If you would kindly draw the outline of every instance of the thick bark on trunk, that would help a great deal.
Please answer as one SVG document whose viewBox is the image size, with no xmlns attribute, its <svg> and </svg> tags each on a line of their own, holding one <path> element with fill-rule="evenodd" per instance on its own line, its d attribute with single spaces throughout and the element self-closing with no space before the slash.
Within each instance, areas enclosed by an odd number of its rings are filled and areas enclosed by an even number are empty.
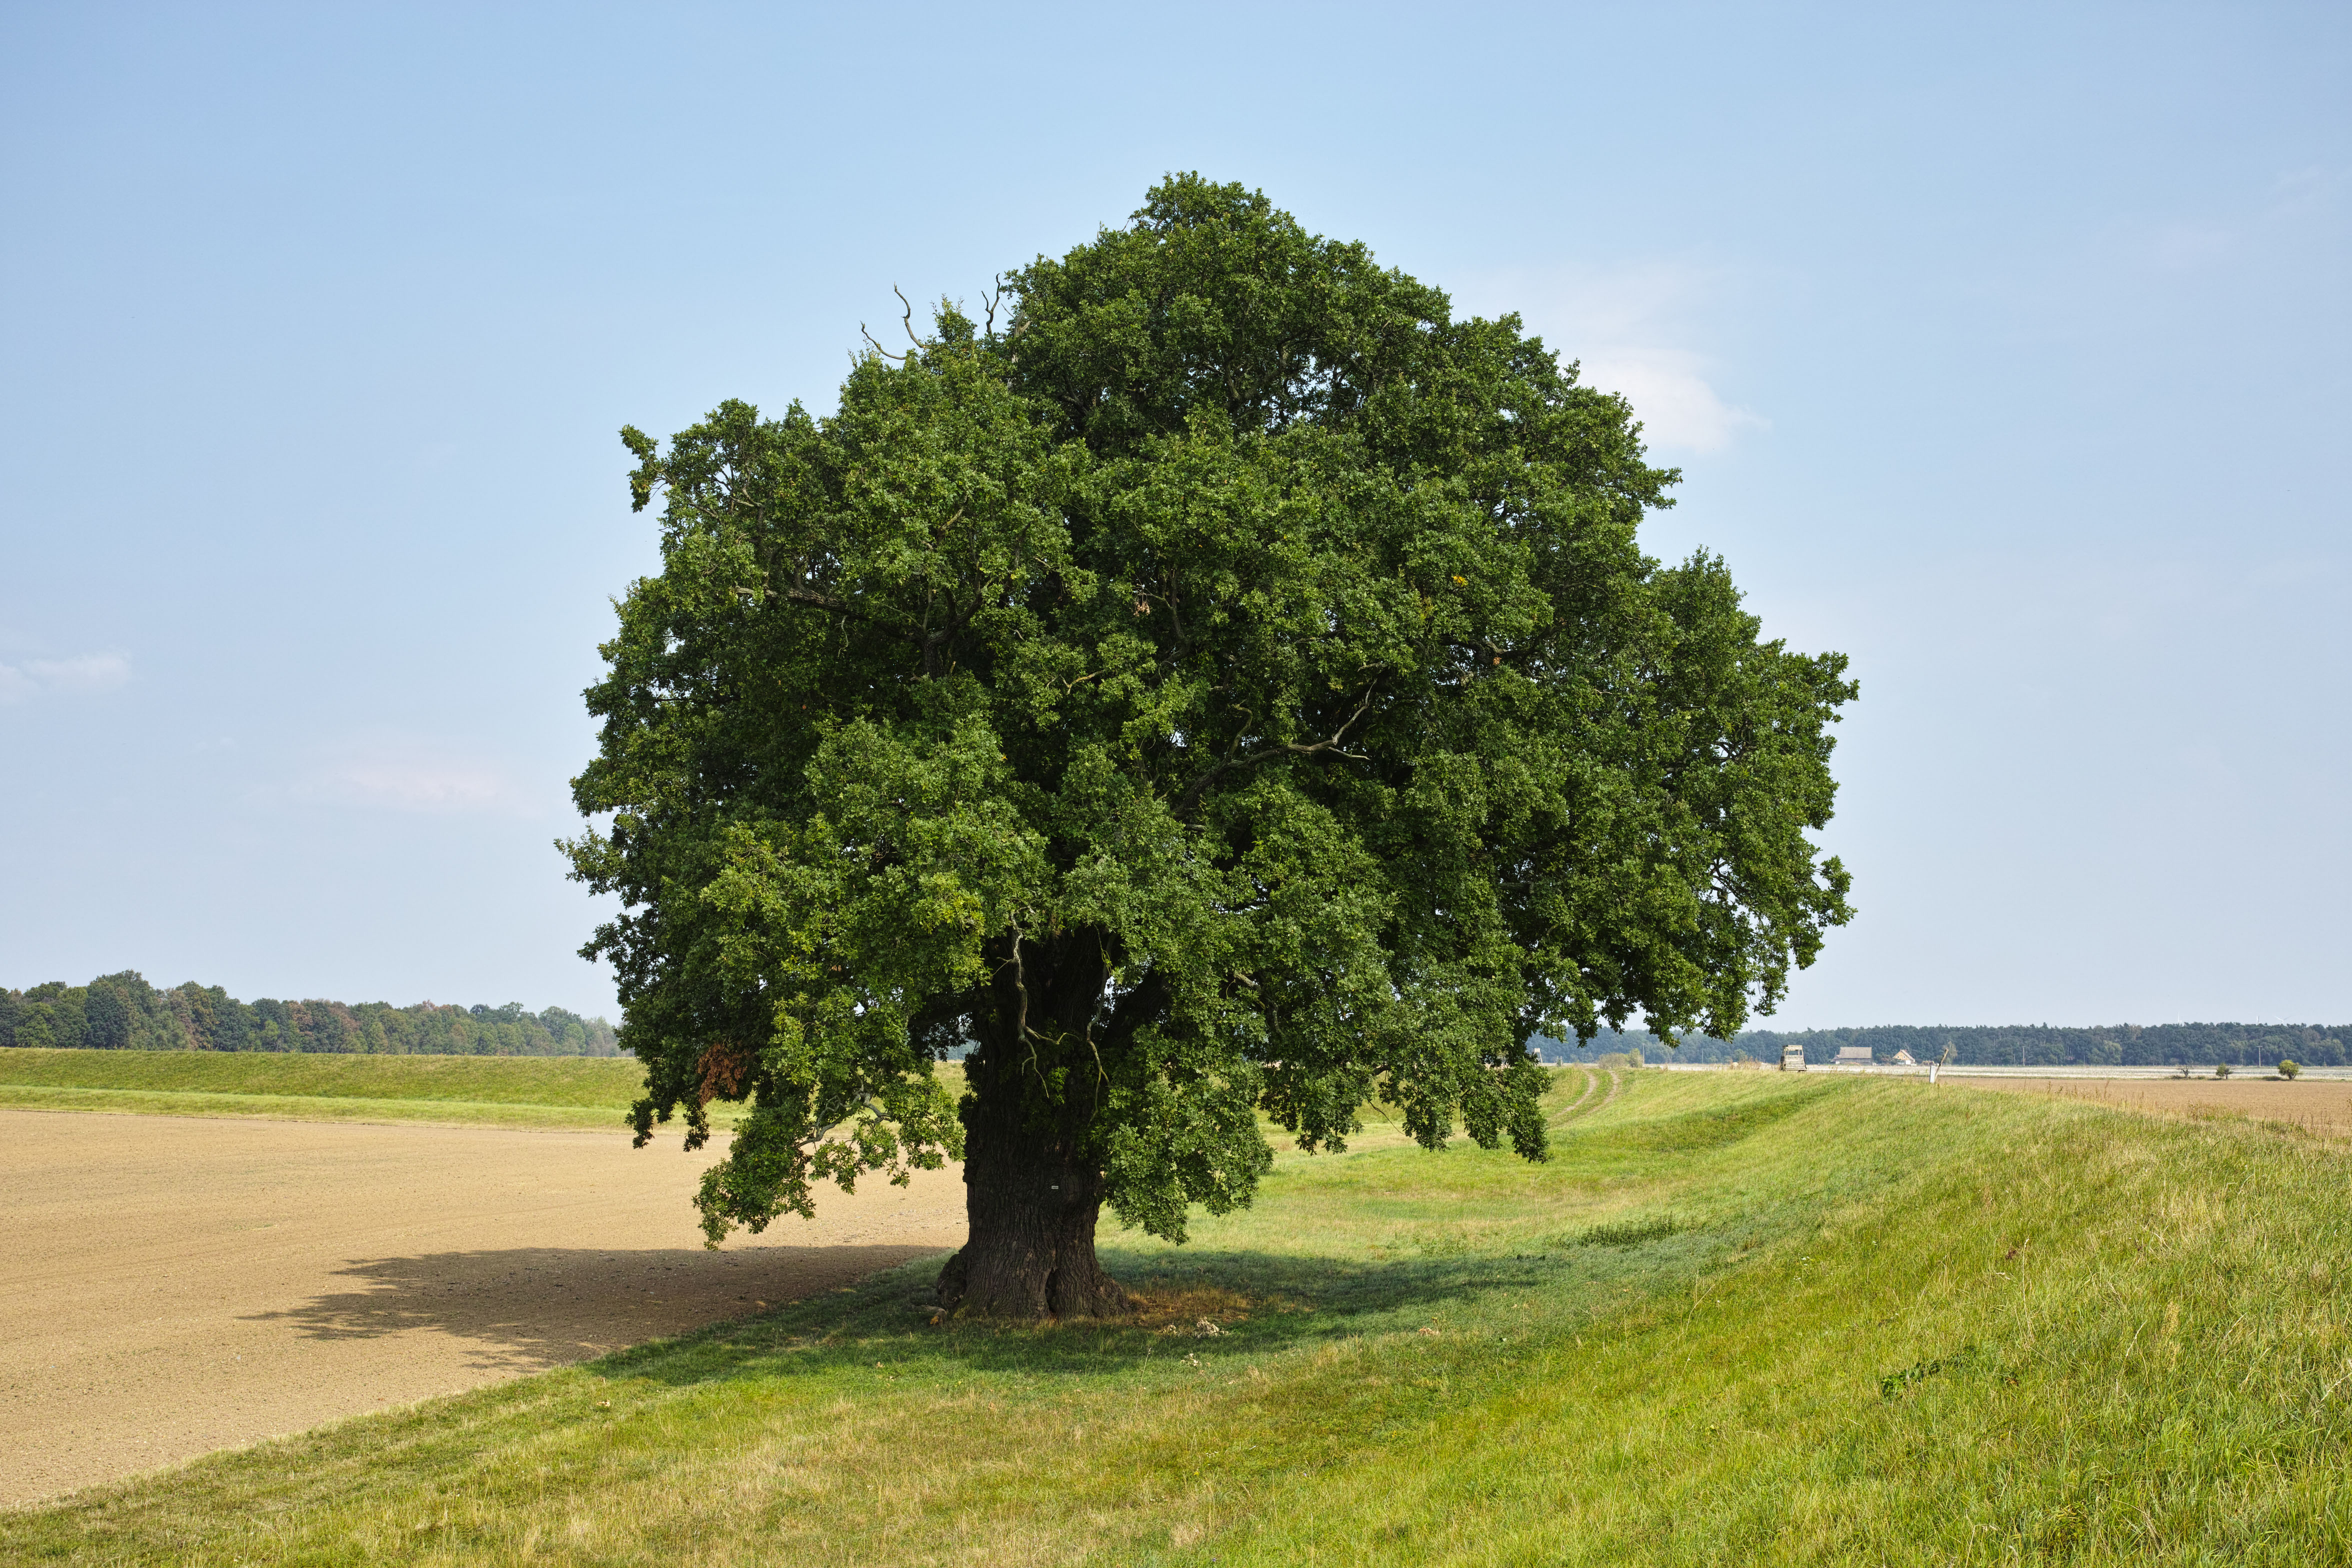
<svg viewBox="0 0 2352 1568">
<path fill-rule="evenodd" d="M 1043 1098 L 1034 1079 L 1066 1053 L 1055 1047 L 1081 1041 L 1101 993 L 1104 971 L 1095 955 L 1056 964 L 1051 950 L 1032 942 L 1024 963 L 999 968 L 997 1027 L 964 1065 L 971 1097 L 965 1103 L 968 1241 L 942 1269 L 937 1288 L 943 1307 L 982 1316 L 1018 1319 L 1126 1316 L 1133 1310 L 1124 1291 L 1099 1266 L 1094 1243 L 1104 1193 L 1101 1171 L 1076 1153 L 1096 1107 L 1074 1059 L 1059 1076 L 1060 1094 Z"/>
<path fill-rule="evenodd" d="M 981 1160 L 973 1141 L 968 1142 L 965 1173 L 970 1230 L 967 1244 L 943 1267 L 937 1288 L 943 1307 L 982 1316 L 1020 1319 L 1126 1316 L 1132 1309 L 1125 1291 L 1098 1266 L 1094 1237 L 1100 1209 L 1099 1176 L 1043 1154 L 1027 1160 Z"/>
</svg>

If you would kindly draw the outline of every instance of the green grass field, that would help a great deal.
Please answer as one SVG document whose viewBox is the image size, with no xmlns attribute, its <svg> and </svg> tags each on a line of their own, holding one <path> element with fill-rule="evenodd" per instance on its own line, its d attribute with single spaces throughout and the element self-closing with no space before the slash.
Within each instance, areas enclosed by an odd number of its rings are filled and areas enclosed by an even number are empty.
<svg viewBox="0 0 2352 1568">
<path fill-rule="evenodd" d="M 335 1055 L 154 1051 L 13 1049 L 0 1052 L 0 1106 L 34 1109 L 345 1121 L 419 1121 L 477 1125 L 613 1128 L 641 1090 L 642 1070 L 634 1058 Z"/>
<path fill-rule="evenodd" d="M 1111 1266 L 1151 1307 L 1136 1326 L 934 1327 L 909 1302 L 929 1265 L 782 1311 L 592 1363 L 228 1455 L 0 1521 L 0 1552 L 15 1563 L 1467 1564 L 1827 1563 L 2305 1563 L 2352 1560 L 2352 1342 L 2344 1327 L 2352 1165 L 2332 1146 L 2271 1126 L 2154 1121 L 2100 1108 L 1904 1081 L 1632 1073 L 1618 1099 L 1568 1110 L 1582 1075 L 1567 1072 L 1553 1160 L 1541 1167 L 1463 1147 L 1428 1156 L 1380 1128 L 1347 1156 L 1284 1156 L 1253 1211 L 1202 1225 L 1186 1248 L 1111 1237 Z"/>
</svg>

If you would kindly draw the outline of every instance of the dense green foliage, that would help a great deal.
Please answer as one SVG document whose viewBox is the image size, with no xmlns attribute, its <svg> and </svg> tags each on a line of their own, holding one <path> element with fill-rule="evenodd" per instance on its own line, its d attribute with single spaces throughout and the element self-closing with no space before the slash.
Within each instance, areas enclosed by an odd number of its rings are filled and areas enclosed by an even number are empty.
<svg viewBox="0 0 2352 1568">
<path fill-rule="evenodd" d="M 221 988 L 190 982 L 165 991 L 152 986 L 136 972 L 127 971 L 77 986 L 53 981 L 21 991 L 0 991 L 0 1047 L 520 1056 L 614 1056 L 619 1048 L 615 1031 L 602 1018 L 585 1018 L 556 1006 L 533 1015 L 516 1003 L 499 1007 L 375 1003 L 351 1005 L 330 1001 L 235 1000 Z"/>
<path fill-rule="evenodd" d="M 1146 1308 L 1133 1326 L 1035 1329 L 926 1321 L 906 1303 L 928 1269 L 593 1363 L 213 1458 L 0 1523 L 17 1555 L 64 1563 L 777 1563 L 1242 1565 L 1999 1564 L 2304 1564 L 2352 1560 L 2352 1415 L 2342 1384 L 2352 1344 L 2352 1184 L 2342 1148 L 2271 1127 L 2156 1121 L 2092 1107 L 1907 1081 L 1633 1073 L 1614 1102 L 1569 1116 L 1580 1072 L 1551 1094 L 1553 1159 L 1538 1167 L 1470 1148 L 1427 1158 L 1382 1120 L 1344 1156 L 1283 1156 L 1253 1211 L 1201 1222 L 1186 1251 L 1130 1236 L 1112 1259 Z"/>
<path fill-rule="evenodd" d="M 1629 405 L 1586 385 L 1516 318 L 1457 320 L 1444 294 L 1303 229 L 1256 195 L 1184 176 L 1156 188 L 1129 227 L 1008 275 L 1002 323 L 940 309 L 932 338 L 857 363 L 830 418 L 726 404 L 667 446 L 629 429 L 638 506 L 662 499 L 664 571 L 632 586 L 591 700 L 603 746 L 574 786 L 581 810 L 613 821 L 571 846 L 576 874 L 627 908 L 587 949 L 616 965 L 629 1047 L 649 1068 L 646 1121 L 744 1096 L 757 1107 L 702 1194 L 712 1234 L 806 1205 L 811 1178 L 937 1159 L 960 1138 L 931 1064 L 966 1044 L 972 1192 L 1051 1194 L 1091 1232 L 1097 1202 L 1160 1236 L 1246 1201 L 1267 1161 L 1259 1109 L 1307 1147 L 1341 1146 L 1368 1100 L 1396 1106 L 1428 1147 L 1452 1135 L 1542 1154 L 1530 1036 L 1624 1021 L 1733 1033 L 1847 917 L 1847 875 L 1806 838 L 1832 812 L 1828 725 L 1853 692 L 1841 655 L 1801 656 L 1763 638 L 1719 560 L 1660 566 L 1635 537 L 1675 476 L 1648 465 Z"/>
<path fill-rule="evenodd" d="M 1948 1048 L 1953 1062 L 1965 1066 L 2081 1066 L 2273 1065 L 2286 1056 L 2305 1066 L 2346 1066 L 2352 1026 L 2273 1024 L 2190 1024 L 2099 1026 L 2086 1027 L 1885 1026 L 1794 1032 L 1744 1030 L 1731 1043 L 1693 1035 L 1670 1048 L 1652 1035 L 1604 1033 L 1580 1047 L 1560 1041 L 1544 1041 L 1545 1054 L 1556 1059 L 1580 1060 L 1606 1052 L 1640 1048 L 1648 1060 L 1727 1061 L 1740 1056 L 1777 1063 L 1786 1044 L 1799 1044 L 1810 1064 L 1830 1064 L 1842 1047 L 1866 1047 L 1883 1062 L 1905 1049 L 1919 1063 L 1941 1060 Z"/>
</svg>

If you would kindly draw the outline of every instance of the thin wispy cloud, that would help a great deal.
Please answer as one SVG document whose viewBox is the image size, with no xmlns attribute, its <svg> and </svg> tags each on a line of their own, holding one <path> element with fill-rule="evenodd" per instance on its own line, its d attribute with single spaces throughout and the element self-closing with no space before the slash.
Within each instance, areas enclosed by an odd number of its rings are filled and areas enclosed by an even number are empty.
<svg viewBox="0 0 2352 1568">
<path fill-rule="evenodd" d="M 413 814 L 453 815 L 527 813 L 529 797 L 507 767 L 446 745 L 417 742 L 373 742 L 347 746 L 321 759 L 303 773 L 292 794 L 308 802 Z"/>
<path fill-rule="evenodd" d="M 1579 362 L 1582 384 L 1622 395 L 1633 407 L 1651 447 L 1707 454 L 1724 449 L 1744 432 L 1769 429 L 1769 419 L 1722 396 L 1714 384 L 1718 366 L 1704 348 L 1703 315 L 1729 283 L 1719 270 L 1671 261 L 1595 268 L 1521 268 L 1489 274 L 1459 291 L 1461 304 L 1486 315 L 1516 310 L 1563 360 Z"/>
<path fill-rule="evenodd" d="M 1614 345 L 1600 348 L 1581 358 L 1581 378 L 1585 384 L 1622 395 L 1634 410 L 1652 446 L 1707 453 L 1722 450 L 1742 431 L 1768 429 L 1770 422 L 1749 410 L 1725 402 L 1708 380 L 1705 357 L 1689 351 Z"/>
<path fill-rule="evenodd" d="M 108 653 L 78 656 L 60 659 L 32 659 L 12 663 L 0 661 L 0 702 L 24 702 L 44 697 L 89 695 L 119 688 L 131 679 L 131 662 L 125 655 Z"/>
</svg>

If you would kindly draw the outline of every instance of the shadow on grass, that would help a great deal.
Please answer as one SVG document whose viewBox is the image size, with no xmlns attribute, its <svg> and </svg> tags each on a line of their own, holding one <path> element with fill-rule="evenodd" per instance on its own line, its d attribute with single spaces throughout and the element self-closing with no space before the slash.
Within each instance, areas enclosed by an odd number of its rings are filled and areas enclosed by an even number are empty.
<svg viewBox="0 0 2352 1568">
<path fill-rule="evenodd" d="M 1006 1374 L 1108 1384 L 1173 1362 L 1194 1367 L 1378 1334 L 1450 1333 L 1448 1323 L 1568 1335 L 1691 1277 L 1797 1219 L 1754 1210 L 1710 1215 L 1635 1208 L 1489 1251 L 1439 1220 L 1417 1225 L 1412 1253 L 1369 1258 L 1248 1247 L 1165 1249 L 1106 1241 L 1101 1258 L 1143 1309 L 1136 1320 L 1011 1324 L 939 1318 L 929 1293 L 933 1265 L 903 1267 L 821 1299 L 674 1342 L 642 1346 L 594 1363 L 594 1374 L 685 1386 L 743 1379 L 873 1373 L 939 1380 Z M 1599 1125 L 1566 1140 L 1554 1168 L 1564 1181 L 1610 1183 L 1691 1171 L 1694 1157 L 1718 1157 L 1851 1086 L 1774 1084 L 1768 1092 L 1732 1105 L 1704 1107 L 1626 1126 Z M 1417 1150 L 1378 1150 L 1344 1157 L 1321 1173 L 1291 1167 L 1289 1183 L 1343 1184 L 1360 1214 L 1368 1188 L 1421 1179 L 1412 1207 L 1425 1210 L 1433 1189 Z"/>
<path fill-rule="evenodd" d="M 1559 1244 L 1539 1252 L 1341 1262 L 1324 1257 L 1244 1250 L 1138 1253 L 1106 1247 L 1102 1260 L 1139 1301 L 1138 1318 L 1018 1324 L 940 1318 L 927 1303 L 934 1267 L 929 1259 L 890 1270 L 840 1292 L 679 1340 L 637 1347 L 593 1363 L 588 1372 L 674 1386 L 875 1370 L 947 1382 L 971 1375 L 1018 1374 L 1089 1381 L 1116 1380 L 1160 1364 L 1241 1360 L 1376 1334 L 1450 1333 L 1450 1321 L 1492 1321 L 1498 1304 L 1525 1307 L 1529 1319 L 1568 1331 L 1718 1259 L 1738 1238 L 1729 1228 L 1675 1225 L 1635 1238 Z"/>
</svg>

